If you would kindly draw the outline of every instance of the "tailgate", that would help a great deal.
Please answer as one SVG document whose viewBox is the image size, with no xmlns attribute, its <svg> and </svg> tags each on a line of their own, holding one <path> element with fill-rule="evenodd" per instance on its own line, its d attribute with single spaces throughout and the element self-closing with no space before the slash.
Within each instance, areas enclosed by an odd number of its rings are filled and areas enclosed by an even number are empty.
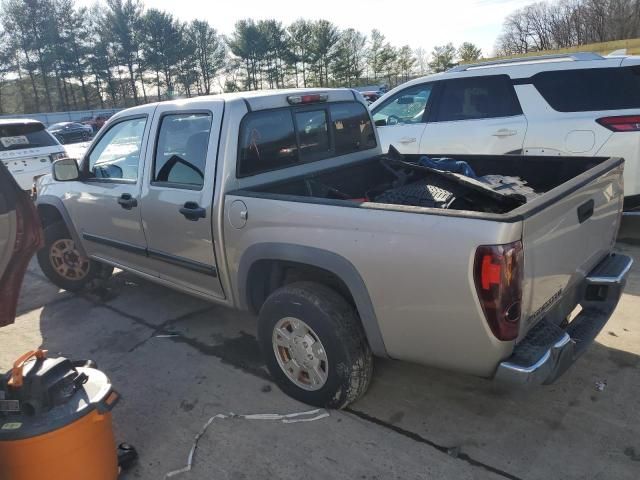
<svg viewBox="0 0 640 480">
<path fill-rule="evenodd" d="M 553 307 L 554 320 L 560 322 L 573 310 L 578 300 L 578 287 L 590 271 L 612 250 L 618 230 L 623 200 L 623 160 L 612 158 L 548 192 L 529 204 L 529 212 L 524 214 L 523 227 L 524 269 L 522 326 L 519 339 Z"/>
</svg>

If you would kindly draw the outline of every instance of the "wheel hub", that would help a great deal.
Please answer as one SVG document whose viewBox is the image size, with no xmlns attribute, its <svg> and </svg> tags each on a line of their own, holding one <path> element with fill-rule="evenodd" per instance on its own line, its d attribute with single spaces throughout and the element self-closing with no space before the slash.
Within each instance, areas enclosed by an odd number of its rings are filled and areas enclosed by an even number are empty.
<svg viewBox="0 0 640 480">
<path fill-rule="evenodd" d="M 50 248 L 50 252 L 49 256 L 51 264 L 58 274 L 64 278 L 72 280 L 81 280 L 86 276 L 89 270 L 89 261 L 87 257 L 82 256 L 75 246 L 73 240 L 69 239 L 59 239 L 52 244 Z"/>
<path fill-rule="evenodd" d="M 326 383 L 328 376 L 328 362 L 326 352 L 317 334 L 304 321 L 291 317 L 287 317 L 278 321 L 274 329 L 272 339 L 274 351 L 279 365 L 289 380 L 301 388 L 312 391 L 320 389 Z"/>
</svg>

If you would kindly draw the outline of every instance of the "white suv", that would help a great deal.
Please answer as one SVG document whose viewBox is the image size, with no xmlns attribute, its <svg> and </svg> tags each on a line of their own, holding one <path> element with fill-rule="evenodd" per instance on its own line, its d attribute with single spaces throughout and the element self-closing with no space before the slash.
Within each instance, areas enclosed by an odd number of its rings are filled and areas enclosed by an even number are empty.
<svg viewBox="0 0 640 480">
<path fill-rule="evenodd" d="M 0 160 L 12 174 L 21 188 L 30 191 L 36 179 L 41 176 L 51 172 L 51 162 L 66 156 L 64 148 L 45 128 L 41 122 L 29 119 L 0 119 Z"/>
<path fill-rule="evenodd" d="M 502 60 L 456 67 L 446 72 L 420 78 L 396 87 L 370 106 L 384 152 L 393 144 L 401 153 L 434 155 L 473 154 L 575 155 L 586 156 L 617 156 L 625 158 L 625 211 L 640 210 L 640 56 L 602 56 L 592 53 L 578 53 Z"/>
</svg>

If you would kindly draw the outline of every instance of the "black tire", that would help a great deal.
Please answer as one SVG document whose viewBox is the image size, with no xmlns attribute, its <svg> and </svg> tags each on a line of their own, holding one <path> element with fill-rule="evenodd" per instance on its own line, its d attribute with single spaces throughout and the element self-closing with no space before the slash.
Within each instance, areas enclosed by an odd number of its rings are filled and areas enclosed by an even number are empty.
<svg viewBox="0 0 640 480">
<path fill-rule="evenodd" d="M 358 399 L 367 391 L 373 372 L 373 357 L 360 321 L 355 310 L 341 295 L 324 285 L 312 282 L 297 282 L 285 286 L 272 293 L 262 306 L 259 317 L 258 338 L 267 366 L 276 383 L 283 392 L 300 401 L 318 407 L 341 409 Z M 326 381 L 321 388 L 311 391 L 302 388 L 293 382 L 279 365 L 272 338 L 275 328 L 279 321 L 288 317 L 302 320 L 317 335 L 326 354 L 328 367 Z"/>
<path fill-rule="evenodd" d="M 108 266 L 92 260 L 80 257 L 83 260 L 88 262 L 88 269 L 82 277 L 73 278 L 69 275 L 65 276 L 60 274 L 53 263 L 51 256 L 52 248 L 57 241 L 64 240 L 73 242 L 72 238 L 64 224 L 59 222 L 47 226 L 44 230 L 44 246 L 37 252 L 37 257 L 40 268 L 48 279 L 57 286 L 65 290 L 76 292 L 80 291 L 97 279 L 106 279 L 113 273 L 113 267 Z"/>
</svg>

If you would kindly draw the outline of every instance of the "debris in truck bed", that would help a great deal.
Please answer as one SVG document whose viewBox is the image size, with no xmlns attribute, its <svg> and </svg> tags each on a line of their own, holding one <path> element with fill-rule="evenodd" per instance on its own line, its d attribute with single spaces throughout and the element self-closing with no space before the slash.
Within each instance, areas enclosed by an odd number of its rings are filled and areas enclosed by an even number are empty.
<svg viewBox="0 0 640 480">
<path fill-rule="evenodd" d="M 485 175 L 477 179 L 487 184 L 496 191 L 507 194 L 517 194 L 525 196 L 528 201 L 529 201 L 539 196 L 532 188 L 528 186 L 526 181 L 522 180 L 520 177 L 497 175 Z"/>
<path fill-rule="evenodd" d="M 422 166 L 444 171 L 448 171 L 453 173 L 457 173 L 472 178 L 478 178 L 472 167 L 467 162 L 446 157 L 438 158 L 431 158 L 427 156 L 423 156 L 419 158 L 417 163 Z"/>
</svg>

